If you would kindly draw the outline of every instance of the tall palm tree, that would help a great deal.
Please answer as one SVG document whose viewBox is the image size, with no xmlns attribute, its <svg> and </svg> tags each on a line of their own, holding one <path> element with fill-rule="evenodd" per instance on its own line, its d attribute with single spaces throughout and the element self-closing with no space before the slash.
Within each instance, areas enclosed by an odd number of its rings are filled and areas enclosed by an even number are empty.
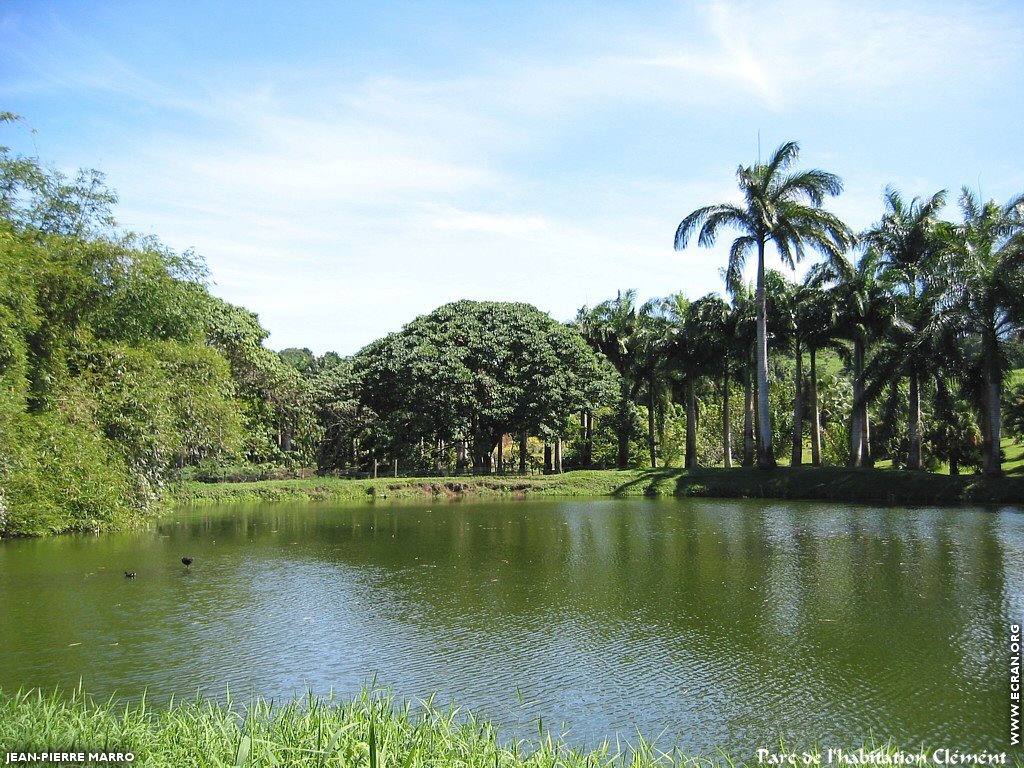
<svg viewBox="0 0 1024 768">
<path fill-rule="evenodd" d="M 669 327 L 668 342 L 665 351 L 672 365 L 673 373 L 681 378 L 686 412 L 686 442 L 685 465 L 688 469 L 698 467 L 697 448 L 698 408 L 695 387 L 700 377 L 717 375 L 723 366 L 728 366 L 728 354 L 723 354 L 728 307 L 720 297 L 710 294 L 690 303 L 680 292 L 662 300 L 661 309 Z M 728 422 L 726 421 L 726 450 L 731 450 L 728 438 Z M 727 394 L 724 404 L 725 419 L 729 416 Z M 728 384 L 727 372 L 724 383 Z"/>
<path fill-rule="evenodd" d="M 856 261 L 844 258 L 823 266 L 820 271 L 822 279 L 833 282 L 831 292 L 835 299 L 837 314 L 837 334 L 852 343 L 853 351 L 850 361 L 853 378 L 853 406 L 851 414 L 849 436 L 849 467 L 871 466 L 872 462 L 870 440 L 870 424 L 867 400 L 865 396 L 865 366 L 871 343 L 880 336 L 888 326 L 891 314 L 892 298 L 880 276 L 880 256 L 877 249 L 867 248 Z"/>
<path fill-rule="evenodd" d="M 823 288 L 823 276 L 820 270 L 811 270 L 801 287 L 795 312 L 798 333 L 806 348 L 809 359 L 808 392 L 812 466 L 822 466 L 822 453 L 821 412 L 818 393 L 817 353 L 822 349 L 838 347 L 838 305 L 835 294 Z"/>
<path fill-rule="evenodd" d="M 620 375 L 620 393 L 617 417 L 617 468 L 628 467 L 630 442 L 633 436 L 633 419 L 632 404 L 646 387 L 648 411 L 648 444 L 652 468 L 656 465 L 657 453 L 655 419 L 657 400 L 663 390 L 662 374 L 664 333 L 655 316 L 656 304 L 650 301 L 638 307 L 634 289 L 617 294 L 616 299 L 603 302 L 591 309 L 584 307 L 578 312 L 576 321 L 581 333 L 591 346 L 605 356 Z"/>
<path fill-rule="evenodd" d="M 636 329 L 634 335 L 635 365 L 638 378 L 645 385 L 648 428 L 647 440 L 650 464 L 652 469 L 657 467 L 658 446 L 658 414 L 668 397 L 667 362 L 665 354 L 668 342 L 668 324 L 660 312 L 660 300 L 653 299 L 644 303 L 638 311 Z"/>
<path fill-rule="evenodd" d="M 754 424 L 754 409 L 756 369 L 755 355 L 757 334 L 756 303 L 753 287 L 741 282 L 729 288 L 731 296 L 730 325 L 735 331 L 727 348 L 732 350 L 744 385 L 742 466 L 749 467 L 754 465 L 755 455 Z"/>
<path fill-rule="evenodd" d="M 737 181 L 744 198 L 742 204 L 721 203 L 699 208 L 684 218 L 676 230 L 675 250 L 684 249 L 695 231 L 699 231 L 698 244 L 705 247 L 713 246 L 721 227 L 732 227 L 742 233 L 731 245 L 728 268 L 729 282 L 735 285 L 750 253 L 756 249 L 757 261 L 756 299 L 757 303 L 757 350 L 756 354 L 758 395 L 758 467 L 771 468 L 776 465 L 771 444 L 771 420 L 768 395 L 768 357 L 764 276 L 766 245 L 772 242 L 784 263 L 791 268 L 804 257 L 807 245 L 830 258 L 837 258 L 853 243 L 853 236 L 848 227 L 835 216 L 821 208 L 826 197 L 838 195 L 843 189 L 839 176 L 816 169 L 796 172 L 791 170 L 799 155 L 798 143 L 791 141 L 779 146 L 768 162 L 737 168 Z"/>
<path fill-rule="evenodd" d="M 633 350 L 634 335 L 636 330 L 637 314 L 635 291 L 629 290 L 624 293 L 620 292 L 615 299 L 603 302 L 591 309 L 584 307 L 577 313 L 577 323 L 583 336 L 594 349 L 602 353 L 620 375 L 620 393 L 617 411 L 617 434 L 618 446 L 616 466 L 621 469 L 627 467 L 629 462 L 629 445 L 632 435 L 632 421 L 631 404 L 638 388 Z"/>
<path fill-rule="evenodd" d="M 964 222 L 955 228 L 956 239 L 944 275 L 964 331 L 977 336 L 981 343 L 969 376 L 978 385 L 970 389 L 981 416 L 983 469 L 986 474 L 1001 475 L 1001 393 L 1006 367 L 1005 344 L 1010 334 L 1021 329 L 1024 322 L 1024 194 L 1002 206 L 993 201 L 983 204 L 965 187 L 959 200 Z"/>
<path fill-rule="evenodd" d="M 863 240 L 878 251 L 881 274 L 893 293 L 895 313 L 888 330 L 886 343 L 868 366 L 867 373 L 874 380 L 865 388 L 864 397 L 870 399 L 895 376 L 905 375 L 909 381 L 909 413 L 907 469 L 922 470 L 922 449 L 921 388 L 935 370 L 935 347 L 950 319 L 949 304 L 944 298 L 944 287 L 936 279 L 938 265 L 943 261 L 950 245 L 950 227 L 939 219 L 939 213 L 945 203 L 946 195 L 944 189 L 926 200 L 916 198 L 907 203 L 898 191 L 890 187 L 885 192 L 885 211 L 881 220 L 863 235 Z"/>
</svg>

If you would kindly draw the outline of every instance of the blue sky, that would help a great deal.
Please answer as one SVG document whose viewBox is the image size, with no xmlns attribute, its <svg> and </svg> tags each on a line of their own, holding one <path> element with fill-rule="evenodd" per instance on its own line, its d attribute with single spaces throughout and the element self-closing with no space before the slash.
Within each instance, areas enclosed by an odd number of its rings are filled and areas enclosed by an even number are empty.
<svg viewBox="0 0 1024 768">
<path fill-rule="evenodd" d="M 194 247 L 211 267 L 214 293 L 258 312 L 276 349 L 295 345 L 347 353 L 445 302 L 461 298 L 529 301 L 561 320 L 628 287 L 647 297 L 682 290 L 692 298 L 720 289 L 728 236 L 717 248 L 673 252 L 672 237 L 680 218 L 699 205 L 735 198 L 734 168 L 757 159 L 759 131 L 763 155 L 788 138 L 801 141 L 803 163 L 841 174 L 847 191 L 829 206 L 858 230 L 879 218 L 883 188 L 891 182 L 910 196 L 969 185 L 1000 201 L 1024 191 L 1024 16 L 1020 1 L 983 3 L 707 2 L 588 3 L 124 2 L 0 0 L 0 109 L 21 113 L 30 127 L 5 127 L 0 142 L 62 168 L 98 167 L 122 196 L 117 215 L 124 227 L 155 235 L 175 249 Z"/>
</svg>

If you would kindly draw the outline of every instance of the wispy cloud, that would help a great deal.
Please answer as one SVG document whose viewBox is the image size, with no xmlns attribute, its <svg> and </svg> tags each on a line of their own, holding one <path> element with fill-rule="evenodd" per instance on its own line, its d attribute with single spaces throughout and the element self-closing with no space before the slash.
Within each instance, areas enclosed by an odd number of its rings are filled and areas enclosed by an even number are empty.
<svg viewBox="0 0 1024 768">
<path fill-rule="evenodd" d="M 736 195 L 731 172 L 740 160 L 749 161 L 756 127 L 765 127 L 766 143 L 811 134 L 817 139 L 808 160 L 850 175 L 859 184 L 835 205 L 856 227 L 870 223 L 881 187 L 900 169 L 899 149 L 886 145 L 898 107 L 935 114 L 935 97 L 964 99 L 1019 68 L 1022 23 L 1004 7 L 789 2 L 712 2 L 698 8 L 666 4 L 637 22 L 596 19 L 564 50 L 522 43 L 516 57 L 480 57 L 473 66 L 359 73 L 334 61 L 200 62 L 170 73 L 122 58 L 118 49 L 53 17 L 30 25 L 0 17 L 14 74 L 0 90 L 8 98 L 110 97 L 91 117 L 90 152 L 73 154 L 75 164 L 102 165 L 124 198 L 120 217 L 131 227 L 154 232 L 176 248 L 194 246 L 208 258 L 219 292 L 260 312 L 277 346 L 299 344 L 348 352 L 438 303 L 463 297 L 529 300 L 562 318 L 627 286 L 653 296 L 684 288 L 691 296 L 719 288 L 725 248 L 673 254 L 670 240 L 680 217 L 698 205 Z M 850 160 L 876 154 L 870 166 Z"/>
</svg>

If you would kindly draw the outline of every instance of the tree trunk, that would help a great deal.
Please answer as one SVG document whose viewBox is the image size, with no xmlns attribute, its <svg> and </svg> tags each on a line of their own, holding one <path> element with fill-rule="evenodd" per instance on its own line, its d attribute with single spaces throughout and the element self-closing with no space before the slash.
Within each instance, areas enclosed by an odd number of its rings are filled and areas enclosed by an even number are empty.
<svg viewBox="0 0 1024 768">
<path fill-rule="evenodd" d="M 795 339 L 795 387 L 793 421 L 793 438 L 791 458 L 791 466 L 802 466 L 803 444 L 803 410 L 802 387 L 802 350 L 799 339 Z"/>
<path fill-rule="evenodd" d="M 723 442 L 724 468 L 732 468 L 732 439 L 730 405 L 730 380 L 728 366 L 726 366 L 723 377 Z"/>
<path fill-rule="evenodd" d="M 983 401 L 985 412 L 983 418 L 986 428 L 983 435 L 983 474 L 996 476 L 1002 474 L 1001 459 L 1001 402 L 1002 372 L 999 367 L 997 355 L 998 351 L 995 332 L 985 334 L 983 354 L 985 358 L 985 373 L 984 382 L 985 390 Z"/>
<path fill-rule="evenodd" d="M 619 421 L 617 434 L 618 442 L 618 447 L 616 464 L 619 469 L 628 468 L 630 441 L 632 434 L 631 402 L 627 386 L 623 381 L 619 405 Z"/>
<path fill-rule="evenodd" d="M 437 442 L 437 451 L 435 464 L 435 468 L 438 475 L 441 475 L 443 471 L 443 462 L 445 447 L 445 441 L 440 439 Z"/>
<path fill-rule="evenodd" d="M 752 382 L 752 370 L 748 366 L 745 382 L 744 423 L 744 442 L 742 467 L 752 467 L 754 463 L 754 455 L 755 451 L 753 429 L 754 417 L 754 398 Z"/>
<path fill-rule="evenodd" d="M 921 407 L 920 382 L 916 371 L 912 371 L 910 375 L 909 400 L 909 435 L 907 469 L 917 471 L 922 469 L 921 438 Z"/>
<path fill-rule="evenodd" d="M 959 459 L 959 448 L 952 448 L 950 455 L 950 476 L 959 476 L 960 472 Z"/>
<path fill-rule="evenodd" d="M 397 478 L 398 476 L 398 459 L 393 459 L 393 477 Z"/>
<path fill-rule="evenodd" d="M 562 450 L 563 446 L 561 436 L 556 437 L 554 448 L 554 473 L 559 474 L 563 473 L 562 458 Z"/>
<path fill-rule="evenodd" d="M 376 457 L 375 452 L 371 451 L 372 472 L 372 476 L 375 480 L 378 475 L 378 469 Z"/>
<path fill-rule="evenodd" d="M 773 450 L 768 381 L 767 315 L 765 283 L 765 266 L 764 262 L 765 250 L 765 243 L 762 237 L 758 243 L 758 265 L 756 291 L 757 317 L 757 391 L 758 404 L 757 467 L 763 469 L 770 469 L 776 466 Z"/>
<path fill-rule="evenodd" d="M 697 409 L 692 375 L 687 375 L 685 382 L 686 414 L 686 443 L 685 466 L 688 470 L 698 466 L 697 455 Z"/>
<path fill-rule="evenodd" d="M 583 434 L 582 463 L 584 469 L 591 469 L 593 458 L 593 414 L 589 411 L 585 411 L 582 418 Z"/>
<path fill-rule="evenodd" d="M 458 443 L 457 459 L 456 466 L 456 472 L 462 472 L 468 467 L 468 448 L 466 440 L 460 440 Z"/>
<path fill-rule="evenodd" d="M 504 473 L 504 459 L 503 450 L 504 434 L 499 436 L 496 452 L 496 469 L 497 473 L 502 474 Z"/>
<path fill-rule="evenodd" d="M 863 466 L 870 468 L 874 466 L 874 458 L 872 453 L 870 440 L 871 428 L 870 416 L 866 402 L 863 407 L 862 419 L 864 427 L 863 434 L 862 457 Z"/>
<path fill-rule="evenodd" d="M 648 443 L 651 468 L 657 468 L 657 444 L 655 428 L 656 423 L 655 388 L 654 374 L 652 372 L 648 381 Z"/>
<path fill-rule="evenodd" d="M 491 474 L 494 443 L 493 437 L 486 434 L 475 434 L 473 438 L 472 450 L 473 466 L 473 474 Z"/>
<path fill-rule="evenodd" d="M 820 409 L 817 386 L 816 361 L 816 349 L 812 346 L 809 351 L 810 363 L 810 379 L 809 383 L 811 402 L 811 462 L 813 466 L 820 467 L 822 462 L 821 453 L 821 426 Z"/>
<path fill-rule="evenodd" d="M 544 447 L 544 474 L 553 474 L 553 462 L 552 447 L 549 443 L 545 442 Z"/>
<path fill-rule="evenodd" d="M 854 467 L 860 467 L 864 465 L 863 437 L 864 423 L 864 387 L 863 376 L 864 356 L 863 341 L 857 336 L 854 340 L 853 379 L 853 404 L 849 440 L 850 454 L 847 466 Z"/>
<path fill-rule="evenodd" d="M 524 429 L 520 434 L 519 439 L 519 473 L 523 475 L 527 473 L 528 438 L 527 432 Z"/>
</svg>

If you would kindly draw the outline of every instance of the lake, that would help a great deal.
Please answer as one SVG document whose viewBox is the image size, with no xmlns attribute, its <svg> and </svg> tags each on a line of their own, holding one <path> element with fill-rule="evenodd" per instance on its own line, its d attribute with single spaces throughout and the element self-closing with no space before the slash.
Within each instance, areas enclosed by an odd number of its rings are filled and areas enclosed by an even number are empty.
<svg viewBox="0 0 1024 768">
<path fill-rule="evenodd" d="M 848 748 L 892 738 L 905 747 L 1008 748 L 1009 622 L 1024 619 L 1024 517 L 1019 510 L 877 508 L 800 502 L 637 499 L 402 504 L 230 506 L 184 509 L 139 532 L 0 542 L 0 687 L 83 685 L 88 692 L 158 701 L 195 695 L 284 697 L 307 691 L 348 694 L 371 682 L 409 698 L 436 694 L 436 703 L 456 703 L 500 722 L 511 736 L 566 730 L 569 743 L 591 745 L 605 736 L 646 737 L 693 752 L 721 748 L 748 759 L 758 746 L 818 744 Z M 189 570 L 178 561 L 185 554 L 196 559 Z"/>
</svg>

